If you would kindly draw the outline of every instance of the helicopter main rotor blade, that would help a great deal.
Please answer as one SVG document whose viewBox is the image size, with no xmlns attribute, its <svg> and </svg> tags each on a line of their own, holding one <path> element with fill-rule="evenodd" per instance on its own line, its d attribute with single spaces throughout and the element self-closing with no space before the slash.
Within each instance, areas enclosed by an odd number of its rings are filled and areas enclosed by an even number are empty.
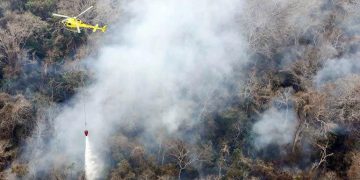
<svg viewBox="0 0 360 180">
<path fill-rule="evenodd" d="M 75 18 L 77 18 L 92 8 L 94 7 L 92 6 L 88 8 L 84 11 L 79 14 L 80 15 L 75 16 Z"/>
<path fill-rule="evenodd" d="M 69 16 L 58 14 L 54 13 L 51 15 L 59 17 L 70 18 Z"/>
</svg>

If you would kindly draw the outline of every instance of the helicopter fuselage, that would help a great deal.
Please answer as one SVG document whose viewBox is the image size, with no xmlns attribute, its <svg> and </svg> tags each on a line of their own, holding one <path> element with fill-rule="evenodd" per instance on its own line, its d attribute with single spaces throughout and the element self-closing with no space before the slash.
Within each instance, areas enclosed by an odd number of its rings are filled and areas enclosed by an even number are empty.
<svg viewBox="0 0 360 180">
<path fill-rule="evenodd" d="M 97 31 L 95 30 L 102 30 L 100 31 L 105 32 L 106 28 L 106 26 L 102 27 L 99 27 L 98 24 L 95 26 L 87 24 L 80 20 L 75 18 L 68 18 L 64 20 L 63 23 L 67 29 L 74 31 L 77 31 L 77 27 L 82 28 L 92 29 L 94 33 L 95 32 Z"/>
<path fill-rule="evenodd" d="M 85 23 L 78 19 L 72 18 L 68 18 L 62 23 L 69 29 L 71 29 L 76 30 L 78 25 L 79 27 L 80 28 L 90 28 L 92 29 L 97 27 L 95 26 L 93 26 Z"/>
</svg>

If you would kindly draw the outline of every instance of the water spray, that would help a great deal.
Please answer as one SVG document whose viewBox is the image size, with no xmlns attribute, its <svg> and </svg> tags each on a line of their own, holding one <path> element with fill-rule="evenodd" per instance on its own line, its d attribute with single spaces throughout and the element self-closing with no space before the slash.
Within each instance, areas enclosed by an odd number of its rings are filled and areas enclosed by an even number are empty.
<svg viewBox="0 0 360 180">
<path fill-rule="evenodd" d="M 96 155 L 94 153 L 90 143 L 89 136 L 86 136 L 85 139 L 85 176 L 87 180 L 99 179 L 99 174 L 100 169 L 98 166 Z"/>
</svg>

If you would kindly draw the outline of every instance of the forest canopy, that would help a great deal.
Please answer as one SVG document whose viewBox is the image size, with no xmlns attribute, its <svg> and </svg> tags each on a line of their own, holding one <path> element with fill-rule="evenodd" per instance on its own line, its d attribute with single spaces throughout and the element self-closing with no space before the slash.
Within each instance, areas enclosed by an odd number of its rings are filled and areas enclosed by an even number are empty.
<svg viewBox="0 0 360 180">
<path fill-rule="evenodd" d="M 271 1 L 249 0 L 225 0 L 221 2 L 201 0 L 196 3 L 189 0 L 154 1 L 140 0 L 1 0 L 0 5 L 0 179 L 94 179 L 86 175 L 84 164 L 83 120 L 87 121 L 93 149 L 98 155 L 99 172 L 95 172 L 102 179 L 360 179 L 360 28 L 358 24 L 360 17 L 360 2 L 356 0 L 275 0 Z M 95 8 L 80 18 L 90 24 L 109 25 L 109 30 L 105 33 L 84 30 L 80 33 L 69 32 L 52 13 L 57 13 L 75 16 L 90 6 Z"/>
</svg>

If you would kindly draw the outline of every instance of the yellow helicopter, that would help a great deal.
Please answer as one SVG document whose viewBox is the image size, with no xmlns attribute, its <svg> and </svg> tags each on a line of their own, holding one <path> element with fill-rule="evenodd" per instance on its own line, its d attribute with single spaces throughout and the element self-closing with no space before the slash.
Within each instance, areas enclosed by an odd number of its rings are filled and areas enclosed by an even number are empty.
<svg viewBox="0 0 360 180">
<path fill-rule="evenodd" d="M 76 32 L 81 33 L 81 28 L 92 29 L 94 33 L 95 32 L 98 30 L 100 30 L 103 32 L 105 32 L 107 28 L 107 26 L 99 27 L 99 26 L 97 23 L 95 26 L 87 24 L 78 19 L 78 17 L 82 15 L 93 7 L 94 6 L 91 6 L 84 11 L 82 12 L 78 15 L 74 17 L 53 13 L 52 15 L 54 16 L 67 18 L 61 21 L 68 30 Z"/>
</svg>

